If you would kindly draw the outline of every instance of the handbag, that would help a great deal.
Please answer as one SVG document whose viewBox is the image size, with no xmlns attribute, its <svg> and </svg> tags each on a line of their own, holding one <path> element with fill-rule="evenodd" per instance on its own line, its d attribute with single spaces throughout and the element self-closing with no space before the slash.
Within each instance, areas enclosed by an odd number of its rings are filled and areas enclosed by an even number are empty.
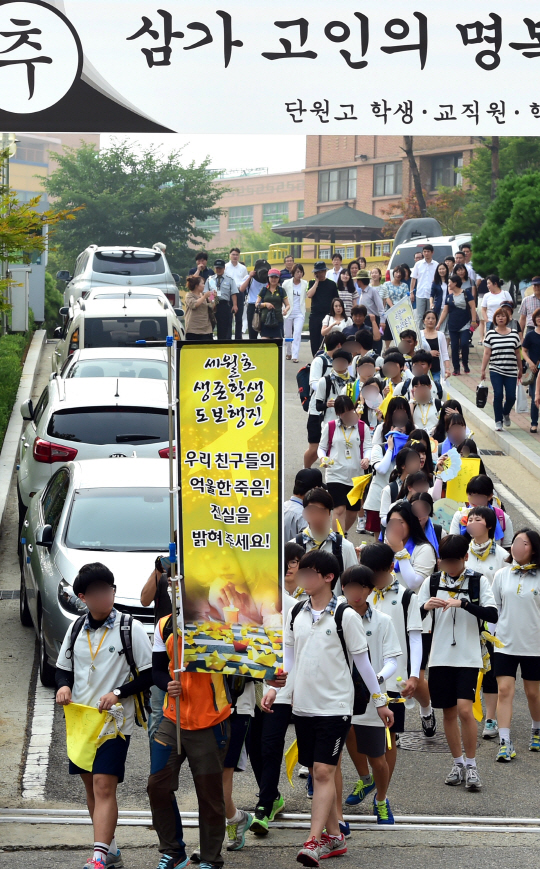
<svg viewBox="0 0 540 869">
<path fill-rule="evenodd" d="M 522 377 L 521 382 L 524 386 L 528 386 L 535 380 L 537 373 L 536 371 L 532 370 L 530 366 L 527 366 L 523 373 Z"/>
<path fill-rule="evenodd" d="M 252 329 L 257 332 L 260 332 L 261 328 L 261 316 L 259 307 L 256 307 L 253 315 L 252 322 Z"/>
<path fill-rule="evenodd" d="M 208 313 L 211 326 L 212 328 L 212 332 L 216 327 L 217 323 L 217 319 L 215 313 L 214 307 L 212 306 L 208 306 Z"/>
<path fill-rule="evenodd" d="M 488 394 L 488 387 L 483 380 L 478 385 L 476 389 L 476 406 L 479 408 L 484 408 L 487 402 Z"/>
<path fill-rule="evenodd" d="M 276 312 L 274 308 L 270 309 L 265 309 L 265 313 L 264 322 L 265 327 L 273 328 L 279 325 Z"/>
<path fill-rule="evenodd" d="M 517 386 L 516 405 L 516 409 L 515 407 L 517 413 L 528 413 L 529 408 L 528 407 L 527 394 L 525 389 L 522 383 L 518 382 Z"/>
</svg>

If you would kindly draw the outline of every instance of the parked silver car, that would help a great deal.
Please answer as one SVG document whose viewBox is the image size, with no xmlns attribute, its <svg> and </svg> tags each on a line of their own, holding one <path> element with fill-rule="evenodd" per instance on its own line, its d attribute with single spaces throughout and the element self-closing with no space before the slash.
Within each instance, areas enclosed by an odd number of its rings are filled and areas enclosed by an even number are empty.
<svg viewBox="0 0 540 869">
<path fill-rule="evenodd" d="M 143 608 L 140 603 L 140 593 L 154 566 L 156 557 L 167 554 L 169 539 L 169 493 L 168 464 L 157 459 L 111 458 L 69 463 L 57 470 L 45 488 L 32 499 L 22 527 L 21 540 L 22 547 L 20 601 L 20 618 L 23 625 L 33 626 L 39 641 L 39 670 L 42 684 L 54 686 L 54 667 L 62 641 L 71 622 L 86 612 L 84 604 L 73 593 L 72 584 L 82 565 L 98 561 L 106 565 L 114 574 L 116 585 L 115 607 L 118 611 L 130 613 L 143 622 L 149 634 L 153 633 L 154 621 L 153 607 Z"/>
<path fill-rule="evenodd" d="M 167 350 L 159 347 L 142 347 L 140 348 L 108 348 L 106 351 L 102 348 L 76 350 L 69 356 L 58 373 L 54 372 L 50 375 L 50 380 L 59 377 L 68 379 L 73 378 L 115 377 L 131 379 L 156 380 L 167 381 L 168 372 L 167 355 Z"/>
</svg>

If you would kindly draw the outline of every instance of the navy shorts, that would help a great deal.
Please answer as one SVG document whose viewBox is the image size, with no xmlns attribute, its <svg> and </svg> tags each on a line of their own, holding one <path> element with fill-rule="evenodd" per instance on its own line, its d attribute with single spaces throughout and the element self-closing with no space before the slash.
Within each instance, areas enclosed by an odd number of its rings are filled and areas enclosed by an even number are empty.
<svg viewBox="0 0 540 869">
<path fill-rule="evenodd" d="M 104 742 L 97 750 L 94 760 L 91 775 L 104 774 L 117 776 L 119 784 L 124 781 L 125 764 L 130 741 L 130 736 L 123 738 L 119 736 Z M 82 769 L 69 760 L 69 772 L 71 775 L 82 774 L 88 774 L 88 770 Z"/>
</svg>

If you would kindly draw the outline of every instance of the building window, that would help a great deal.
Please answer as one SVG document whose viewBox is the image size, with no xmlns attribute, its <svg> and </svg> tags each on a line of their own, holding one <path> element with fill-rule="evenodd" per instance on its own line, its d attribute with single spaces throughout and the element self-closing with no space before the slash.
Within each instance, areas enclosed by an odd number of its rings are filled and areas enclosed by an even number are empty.
<svg viewBox="0 0 540 869">
<path fill-rule="evenodd" d="M 451 187 L 462 185 L 462 176 L 459 170 L 463 165 L 463 154 L 454 154 L 432 157 L 432 189 L 435 190 L 440 186 Z"/>
<path fill-rule="evenodd" d="M 282 203 L 277 203 L 263 204 L 263 222 L 271 225 L 272 226 L 278 225 L 284 222 L 288 217 L 289 202 L 284 202 Z"/>
<path fill-rule="evenodd" d="M 253 206 L 238 206 L 228 208 L 228 229 L 231 230 L 252 229 L 254 225 L 253 220 Z"/>
<path fill-rule="evenodd" d="M 304 200 L 299 200 L 297 203 L 297 219 L 303 219 L 304 217 Z"/>
<path fill-rule="evenodd" d="M 34 143 L 28 140 L 21 140 L 21 143 L 17 145 L 16 155 L 12 159 L 13 162 L 18 162 L 42 165 L 46 165 L 47 161 L 46 159 L 45 148 L 43 144 Z"/>
<path fill-rule="evenodd" d="M 356 189 L 357 171 L 356 167 L 346 169 L 332 170 L 319 172 L 319 202 L 337 201 L 356 198 Z"/>
<path fill-rule="evenodd" d="M 346 247 L 335 247 L 334 252 L 341 254 L 342 257 L 347 260 L 353 259 L 355 251 L 354 246 L 348 246 Z"/>
<path fill-rule="evenodd" d="M 211 232 L 214 234 L 218 233 L 220 229 L 220 216 L 212 216 L 204 220 L 196 220 L 196 228 Z"/>
<path fill-rule="evenodd" d="M 383 164 L 376 164 L 374 168 L 374 196 L 400 195 L 402 192 L 402 161 Z"/>
<path fill-rule="evenodd" d="M 22 204 L 26 204 L 32 199 L 36 197 L 40 197 L 40 202 L 45 201 L 45 195 L 40 191 L 33 192 L 31 191 L 26 191 L 16 190 L 15 192 L 17 196 L 18 201 Z"/>
</svg>

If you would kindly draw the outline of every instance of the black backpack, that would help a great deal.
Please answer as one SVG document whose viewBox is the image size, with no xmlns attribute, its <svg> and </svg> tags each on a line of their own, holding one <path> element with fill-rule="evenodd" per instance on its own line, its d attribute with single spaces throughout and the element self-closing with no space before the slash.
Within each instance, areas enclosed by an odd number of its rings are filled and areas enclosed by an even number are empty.
<svg viewBox="0 0 540 869">
<path fill-rule="evenodd" d="M 362 677 L 353 662 L 351 667 L 350 663 L 342 626 L 343 618 L 343 614 L 346 609 L 352 609 L 348 603 L 340 603 L 336 608 L 334 615 L 337 633 L 342 647 L 346 663 L 350 670 L 354 688 L 353 715 L 363 715 L 366 711 L 368 703 L 370 699 L 370 693 Z M 305 604 L 305 601 L 299 601 L 292 609 L 290 613 L 290 629 L 293 630 L 294 620 Z"/>
<path fill-rule="evenodd" d="M 473 572 L 468 577 L 468 588 L 462 591 L 468 595 L 472 604 L 479 605 L 480 597 L 480 589 L 481 573 Z M 430 597 L 436 597 L 438 590 L 448 591 L 448 587 L 440 586 L 441 571 L 430 575 Z M 479 632 L 481 633 L 484 629 L 484 623 L 482 619 L 477 618 Z M 432 610 L 432 635 L 433 635 L 435 624 L 435 610 Z"/>
<path fill-rule="evenodd" d="M 344 567 L 342 549 L 342 543 L 343 539 L 342 536 L 338 534 L 336 538 L 332 540 L 332 554 L 338 559 L 340 574 L 343 573 Z M 303 541 L 303 534 L 301 533 L 295 537 L 295 543 L 299 544 L 306 552 L 306 545 Z"/>
<path fill-rule="evenodd" d="M 124 653 L 133 679 L 137 677 L 139 673 L 134 660 L 132 642 L 132 631 L 133 617 L 125 613 L 121 613 L 120 624 L 120 634 L 122 646 L 122 651 L 118 652 L 119 656 Z M 147 720 L 147 715 L 151 713 L 150 698 L 150 688 L 133 695 L 135 706 L 135 721 L 138 726 L 145 727 Z M 74 622 L 72 628 L 69 647 L 66 651 L 66 659 L 73 661 L 73 655 L 75 642 L 83 627 L 86 617 L 84 614 Z"/>
<path fill-rule="evenodd" d="M 311 396 L 311 392 L 309 383 L 310 375 L 311 363 L 308 363 L 299 370 L 296 376 L 299 398 L 302 406 L 305 412 L 309 412 L 309 405 Z M 329 364 L 327 357 L 322 353 L 316 355 L 322 357 L 323 365 L 322 377 L 323 375 L 324 377 Z"/>
</svg>

